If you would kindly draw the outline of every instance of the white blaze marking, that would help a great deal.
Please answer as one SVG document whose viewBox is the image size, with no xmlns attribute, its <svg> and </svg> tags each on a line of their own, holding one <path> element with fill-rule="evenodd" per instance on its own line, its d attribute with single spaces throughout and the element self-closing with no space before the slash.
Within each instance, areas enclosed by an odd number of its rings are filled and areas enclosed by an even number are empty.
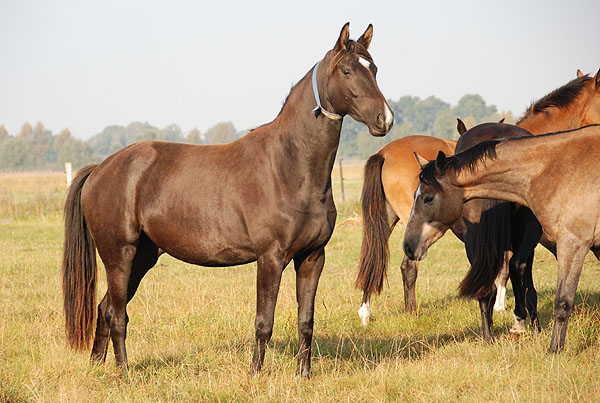
<svg viewBox="0 0 600 403">
<path fill-rule="evenodd" d="M 421 193 L 421 185 L 420 182 L 415 193 L 414 199 L 413 206 L 411 210 L 411 213 L 409 217 L 409 222 L 412 220 L 414 213 L 416 201 L 420 195 Z M 408 223 L 405 224 L 408 225 Z"/>
<path fill-rule="evenodd" d="M 385 110 L 384 115 L 385 113 L 385 119 L 386 125 L 390 126 L 393 122 L 394 116 L 393 118 L 393 114 L 387 102 L 385 102 Z"/>
<path fill-rule="evenodd" d="M 358 312 L 359 316 L 361 319 L 362 325 L 366 327 L 369 324 L 370 311 L 369 301 L 365 303 L 364 302 Z"/>
<path fill-rule="evenodd" d="M 370 69 L 370 67 L 371 63 L 366 59 L 362 57 L 359 57 L 359 61 L 365 68 Z"/>
</svg>

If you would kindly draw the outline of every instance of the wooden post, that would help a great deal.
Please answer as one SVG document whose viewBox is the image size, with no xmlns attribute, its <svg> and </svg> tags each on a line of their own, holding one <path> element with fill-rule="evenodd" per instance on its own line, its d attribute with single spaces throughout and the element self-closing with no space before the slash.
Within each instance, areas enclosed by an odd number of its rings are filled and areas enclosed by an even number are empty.
<svg viewBox="0 0 600 403">
<path fill-rule="evenodd" d="M 341 186 L 342 202 L 343 203 L 345 203 L 345 198 L 343 178 L 342 164 L 342 160 L 340 157 L 339 162 L 340 181 Z"/>
<path fill-rule="evenodd" d="M 66 162 L 65 164 L 66 180 L 67 186 L 68 188 L 71 184 L 72 178 L 72 166 L 71 162 Z"/>
</svg>

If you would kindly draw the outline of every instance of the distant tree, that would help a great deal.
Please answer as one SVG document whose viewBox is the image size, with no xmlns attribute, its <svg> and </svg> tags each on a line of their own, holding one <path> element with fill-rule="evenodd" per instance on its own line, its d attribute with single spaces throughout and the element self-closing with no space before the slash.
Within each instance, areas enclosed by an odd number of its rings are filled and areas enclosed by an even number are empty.
<svg viewBox="0 0 600 403">
<path fill-rule="evenodd" d="M 449 104 L 433 96 L 431 96 L 423 100 L 418 101 L 415 105 L 414 116 L 410 122 L 418 132 L 431 132 L 435 121 L 437 117 L 441 112 L 446 111 L 450 108 Z"/>
<path fill-rule="evenodd" d="M 10 136 L 4 125 L 0 126 L 0 143 L 9 139 Z"/>
<path fill-rule="evenodd" d="M 187 143 L 196 144 L 203 144 L 203 142 L 200 130 L 194 127 L 193 129 L 189 131 L 187 135 L 185 140 Z"/>
<path fill-rule="evenodd" d="M 343 158 L 359 158 L 359 147 L 357 143 L 358 134 L 367 130 L 366 125 L 355 120 L 349 116 L 346 116 L 343 120 L 338 151 L 338 155 Z"/>
<path fill-rule="evenodd" d="M 23 171 L 32 169 L 33 163 L 32 155 L 30 151 L 31 144 L 27 141 L 19 136 L 15 137 L 11 137 L 0 144 L 0 170 L 5 171 Z"/>
<path fill-rule="evenodd" d="M 21 139 L 26 141 L 30 141 L 32 138 L 33 129 L 30 123 L 26 122 L 27 123 L 24 123 L 17 137 Z"/>
<path fill-rule="evenodd" d="M 89 144 L 82 141 L 71 136 L 69 129 L 68 128 L 62 130 L 56 137 L 54 141 L 54 148 L 57 154 L 57 164 L 59 168 L 66 162 L 71 162 L 74 168 L 78 168 L 89 163 L 93 162 L 92 150 Z"/>
<path fill-rule="evenodd" d="M 162 133 L 162 139 L 167 141 L 178 142 L 182 142 L 184 139 L 181 128 L 176 124 L 172 123 L 174 124 L 169 125 L 159 131 Z"/>
<path fill-rule="evenodd" d="M 395 123 L 400 124 L 414 121 L 415 111 L 415 105 L 420 99 L 419 97 L 411 96 L 403 96 L 397 101 L 389 101 L 390 106 L 394 112 Z"/>
<path fill-rule="evenodd" d="M 456 119 L 456 114 L 453 108 L 440 113 L 434 122 L 433 131 L 434 136 L 441 138 L 450 139 L 458 139 L 458 133 L 456 129 L 457 120 Z"/>
<path fill-rule="evenodd" d="M 134 142 L 137 142 L 153 140 L 165 140 L 165 136 L 164 135 L 159 129 L 153 128 L 147 128 L 140 133 L 135 137 Z"/>
<path fill-rule="evenodd" d="M 42 122 L 38 122 L 33 129 L 31 136 L 31 150 L 33 162 L 33 169 L 42 170 L 47 168 L 48 163 L 52 161 L 53 157 L 51 146 L 52 140 L 52 134 L 50 130 L 45 129 Z"/>
<path fill-rule="evenodd" d="M 481 96 L 477 94 L 466 94 L 459 100 L 457 105 L 455 108 L 455 112 L 459 117 L 463 116 L 464 117 L 472 116 L 478 121 L 483 121 L 484 117 L 489 117 L 496 114 L 497 112 L 496 106 L 493 105 L 487 106 L 485 102 Z"/>
<path fill-rule="evenodd" d="M 237 137 L 237 133 L 233 123 L 229 122 L 220 122 L 208 130 L 206 136 L 209 144 L 221 144 L 228 143 L 235 140 Z"/>
</svg>

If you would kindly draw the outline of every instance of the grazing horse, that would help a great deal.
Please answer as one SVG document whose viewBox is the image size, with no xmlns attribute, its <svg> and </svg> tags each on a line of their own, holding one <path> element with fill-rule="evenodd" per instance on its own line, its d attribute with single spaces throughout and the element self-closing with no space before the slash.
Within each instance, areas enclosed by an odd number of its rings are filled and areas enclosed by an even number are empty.
<svg viewBox="0 0 600 403">
<path fill-rule="evenodd" d="M 465 202 L 477 198 L 504 200 L 528 207 L 539 221 L 548 240 L 555 244 L 558 263 L 558 277 L 554 313 L 554 325 L 549 352 L 558 352 L 564 348 L 568 319 L 573 310 L 574 298 L 585 256 L 590 249 L 598 253 L 600 246 L 600 194 L 597 184 L 597 156 L 600 151 L 600 125 L 591 125 L 579 129 L 531 137 L 486 141 L 448 158 L 441 151 L 435 160 L 430 162 L 417 156 L 422 169 L 411 216 L 406 229 L 403 246 L 405 253 L 412 259 L 424 259 L 428 247 L 438 239 L 461 217 Z"/>
<path fill-rule="evenodd" d="M 423 136 L 423 141 L 412 140 L 413 135 L 389 143 L 367 161 L 362 195 L 363 217 L 363 240 L 356 286 L 363 291 L 363 301 L 359 312 L 363 325 L 368 325 L 370 313 L 370 297 L 373 292 L 379 293 L 382 288 L 389 258 L 388 239 L 395 225 L 399 221 L 406 225 L 412 206 L 419 168 L 413 159 L 412 153 L 416 152 L 428 159 L 433 159 L 432 150 L 442 151 L 446 154 L 454 153 L 447 148 L 455 148 L 456 142 Z M 599 72 L 593 79 L 578 70 L 576 79 L 553 91 L 530 106 L 517 125 L 534 134 L 577 128 L 587 124 L 600 123 L 600 91 L 598 91 Z M 418 269 L 418 262 L 411 260 L 405 255 L 401 267 L 404 286 L 405 306 L 407 311 L 412 312 L 416 311 L 416 300 L 415 285 Z M 495 306 L 499 310 L 504 309 L 504 298 L 508 274 L 505 270 L 499 277 L 499 291 Z M 474 206 L 485 203 L 478 208 L 491 207 L 487 202 L 470 202 L 470 217 L 476 221 L 470 221 L 476 225 L 479 220 Z M 461 227 L 456 227 L 458 238 L 469 241 L 477 238 L 460 233 Z M 507 257 L 495 262 L 508 270 Z M 514 264 L 522 268 L 522 261 L 528 262 L 529 256 L 521 260 L 513 259 Z M 522 324 L 522 312 L 520 308 L 514 325 Z M 531 214 L 527 215 L 525 209 L 519 213 L 532 222 Z M 458 129 L 461 134 L 467 129 L 459 121 Z M 482 248 L 471 245 L 466 249 L 482 251 Z M 483 263 L 486 259 L 479 259 Z"/>
<path fill-rule="evenodd" d="M 134 144 L 114 154 L 98 165 L 85 166 L 73 181 L 65 204 L 65 243 L 63 263 L 63 283 L 67 341 L 74 349 L 85 349 L 89 344 L 93 330 L 96 283 L 95 247 L 105 266 L 108 290 L 99 305 L 91 361 L 105 362 L 109 336 L 113 343 L 117 365 L 127 369 L 125 341 L 127 322 L 126 306 L 135 293 L 143 276 L 152 268 L 163 251 L 180 260 L 204 266 L 231 266 L 257 261 L 257 290 L 254 350 L 250 371 L 259 372 L 263 365 L 266 345 L 272 334 L 275 306 L 283 270 L 293 259 L 296 272 L 299 342 L 298 373 L 309 377 L 315 294 L 325 260 L 324 248 L 333 233 L 336 215 L 331 185 L 331 173 L 338 146 L 343 116 L 348 115 L 367 125 L 372 136 L 384 136 L 393 125 L 393 114 L 376 82 L 377 68 L 368 50 L 374 28 L 370 25 L 357 41 L 349 40 L 349 23 L 343 27 L 334 47 L 293 87 L 278 117 L 230 144 L 203 146 L 154 141 Z"/>
<path fill-rule="evenodd" d="M 497 277 L 499 283 L 495 307 L 503 307 L 507 280 L 510 274 L 515 298 L 514 321 L 509 333 L 520 334 L 525 332 L 527 313 L 529 313 L 533 331 L 538 331 L 537 296 L 532 277 L 532 265 L 536 246 L 539 242 L 556 255 L 556 245 L 544 236 L 540 224 L 529 209 L 512 203 L 496 202 L 489 200 L 474 200 L 466 203 L 465 211 L 477 211 L 484 203 L 494 207 L 487 210 L 476 229 L 474 237 L 481 245 L 476 245 L 468 259 L 473 263 L 459 288 L 460 296 L 477 298 L 480 304 L 484 339 L 491 341 L 492 310 L 487 305 L 496 292 L 492 284 Z M 539 130 L 554 131 L 571 129 L 590 124 L 600 122 L 600 70 L 593 79 L 578 70 L 578 77 L 566 85 L 554 91 L 532 105 L 517 125 L 539 135 Z M 461 144 L 465 140 L 470 137 L 468 132 L 462 135 L 456 147 L 457 153 L 482 140 L 498 139 L 509 136 L 494 130 L 488 130 L 483 138 Z M 502 252 L 506 252 L 505 259 L 502 259 Z M 515 132 L 510 136 L 521 136 Z"/>
</svg>

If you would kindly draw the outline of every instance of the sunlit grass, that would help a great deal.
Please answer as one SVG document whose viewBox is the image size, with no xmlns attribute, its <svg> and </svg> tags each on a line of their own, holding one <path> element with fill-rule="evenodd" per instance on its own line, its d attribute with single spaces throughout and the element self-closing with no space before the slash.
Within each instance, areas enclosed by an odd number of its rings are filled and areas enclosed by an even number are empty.
<svg viewBox="0 0 600 403">
<path fill-rule="evenodd" d="M 402 228 L 396 228 L 391 241 L 392 264 L 383 294 L 373 299 L 372 323 L 363 329 L 356 314 L 362 296 L 353 286 L 361 239 L 361 226 L 351 221 L 337 228 L 326 250 L 327 259 L 317 295 L 313 349 L 313 377 L 306 382 L 295 375 L 297 347 L 295 273 L 289 266 L 284 273 L 276 311 L 274 335 L 266 355 L 264 373 L 254 378 L 248 375 L 254 329 L 256 265 L 227 268 L 200 268 L 163 256 L 142 282 L 139 291 L 128 306 L 129 322 L 127 342 L 131 371 L 123 377 L 115 366 L 111 347 L 105 366 L 95 367 L 88 365 L 89 354 L 69 351 L 64 338 L 60 277 L 62 234 L 60 213 L 6 221 L 0 227 L 0 401 L 148 401 L 152 400 L 331 401 L 532 401 L 595 400 L 600 391 L 600 314 L 600 284 L 598 264 L 589 256 L 583 271 L 564 354 L 546 355 L 550 337 L 556 278 L 556 262 L 552 256 L 540 248 L 536 257 L 534 279 L 540 295 L 539 305 L 542 333 L 516 339 L 509 336 L 514 302 L 509 288 L 507 303 L 509 311 L 495 314 L 495 345 L 485 345 L 480 338 L 480 318 L 477 302 L 457 298 L 455 289 L 468 267 L 462 244 L 449 234 L 431 248 L 428 258 L 421 264 L 417 284 L 418 316 L 404 313 L 400 269 Z M 349 215 L 358 211 L 356 199 L 337 209 Z M 100 265 L 99 295 L 106 291 L 104 269 Z"/>
</svg>

